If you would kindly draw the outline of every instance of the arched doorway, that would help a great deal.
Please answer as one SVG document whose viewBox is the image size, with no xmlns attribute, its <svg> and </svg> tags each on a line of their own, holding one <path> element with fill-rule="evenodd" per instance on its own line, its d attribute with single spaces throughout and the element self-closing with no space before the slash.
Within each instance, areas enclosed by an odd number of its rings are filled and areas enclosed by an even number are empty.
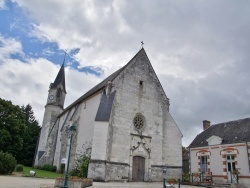
<svg viewBox="0 0 250 188">
<path fill-rule="evenodd" d="M 132 175 L 132 180 L 135 181 L 144 181 L 145 167 L 145 158 L 140 156 L 134 156 L 133 159 Z"/>
</svg>

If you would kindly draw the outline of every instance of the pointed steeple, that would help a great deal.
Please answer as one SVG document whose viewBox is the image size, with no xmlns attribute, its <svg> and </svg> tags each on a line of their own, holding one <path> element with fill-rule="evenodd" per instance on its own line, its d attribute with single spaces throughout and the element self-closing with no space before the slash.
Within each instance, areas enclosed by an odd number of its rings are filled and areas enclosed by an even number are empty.
<svg viewBox="0 0 250 188">
<path fill-rule="evenodd" d="M 66 93 L 65 78 L 64 63 L 64 61 L 58 73 L 56 78 L 55 79 L 54 83 L 52 85 L 51 83 L 51 88 L 58 88 L 56 87 L 60 84 L 62 84 L 64 92 Z"/>
</svg>

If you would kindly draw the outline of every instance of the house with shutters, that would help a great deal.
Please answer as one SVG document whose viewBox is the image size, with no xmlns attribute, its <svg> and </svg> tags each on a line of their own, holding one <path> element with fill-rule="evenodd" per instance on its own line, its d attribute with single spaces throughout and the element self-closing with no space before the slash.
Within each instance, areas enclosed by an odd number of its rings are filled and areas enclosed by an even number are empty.
<svg viewBox="0 0 250 188">
<path fill-rule="evenodd" d="M 69 169 L 74 168 L 76 160 L 79 156 L 87 151 L 91 151 L 91 158 L 88 170 L 88 177 L 101 181 L 116 181 L 126 177 L 131 181 L 160 181 L 164 178 L 180 177 L 182 169 L 182 134 L 170 113 L 169 106 L 169 100 L 154 70 L 143 47 L 126 65 L 115 72 L 77 99 L 70 105 L 64 109 L 64 102 L 66 95 L 66 91 L 64 67 L 63 64 L 54 82 L 50 84 L 41 132 L 36 154 L 35 165 L 40 165 L 49 164 L 57 166 L 59 172 L 61 164 L 68 160 L 68 156 L 70 143 L 72 143 L 70 158 Z M 69 131 L 72 124 L 76 129 L 75 134 L 69 140 Z"/>
<path fill-rule="evenodd" d="M 243 119 L 210 125 L 210 121 L 204 120 L 203 123 L 203 132 L 197 135 L 196 137 L 189 146 L 190 156 L 190 172 L 193 173 L 210 174 L 212 173 L 213 178 L 215 182 L 236 182 L 235 175 L 237 172 L 239 179 L 239 183 L 244 185 L 250 188 L 250 118 Z"/>
</svg>

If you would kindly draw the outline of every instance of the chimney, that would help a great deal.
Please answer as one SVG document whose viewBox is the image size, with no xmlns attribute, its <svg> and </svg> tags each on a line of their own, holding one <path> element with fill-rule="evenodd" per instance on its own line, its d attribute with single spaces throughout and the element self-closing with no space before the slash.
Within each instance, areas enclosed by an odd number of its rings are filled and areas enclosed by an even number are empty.
<svg viewBox="0 0 250 188">
<path fill-rule="evenodd" d="M 210 121 L 206 120 L 204 120 L 203 123 L 203 129 L 204 131 L 210 127 Z"/>
</svg>

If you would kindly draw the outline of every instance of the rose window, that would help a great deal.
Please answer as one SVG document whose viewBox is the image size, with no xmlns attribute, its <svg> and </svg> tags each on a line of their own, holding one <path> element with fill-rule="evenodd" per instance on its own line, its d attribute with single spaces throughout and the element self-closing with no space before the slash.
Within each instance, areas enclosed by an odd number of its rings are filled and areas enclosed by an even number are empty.
<svg viewBox="0 0 250 188">
<path fill-rule="evenodd" d="M 139 115 L 135 117 L 133 121 L 134 125 L 137 130 L 141 130 L 144 126 L 144 119 L 142 115 Z"/>
</svg>

